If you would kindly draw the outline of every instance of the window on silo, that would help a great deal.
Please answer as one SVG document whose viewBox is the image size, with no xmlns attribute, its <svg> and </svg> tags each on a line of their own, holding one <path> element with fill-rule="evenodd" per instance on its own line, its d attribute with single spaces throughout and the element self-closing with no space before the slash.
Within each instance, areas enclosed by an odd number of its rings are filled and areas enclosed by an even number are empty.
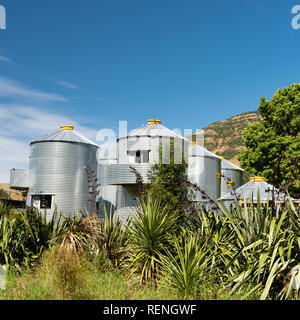
<svg viewBox="0 0 300 320">
<path fill-rule="evenodd" d="M 41 195 L 41 199 L 40 208 L 43 209 L 51 209 L 52 197 L 52 195 Z"/>
<path fill-rule="evenodd" d="M 31 205 L 36 208 L 39 209 L 51 209 L 52 199 L 52 195 L 33 195 L 31 199 L 32 199 Z"/>
<path fill-rule="evenodd" d="M 141 153 L 138 149 L 138 151 L 136 151 L 135 163 L 141 163 Z"/>
</svg>

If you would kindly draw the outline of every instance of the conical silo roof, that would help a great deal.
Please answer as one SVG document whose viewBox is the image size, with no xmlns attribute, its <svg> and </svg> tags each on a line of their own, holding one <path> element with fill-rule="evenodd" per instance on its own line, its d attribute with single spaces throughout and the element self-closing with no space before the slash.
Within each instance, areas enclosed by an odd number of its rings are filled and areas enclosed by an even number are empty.
<svg viewBox="0 0 300 320">
<path fill-rule="evenodd" d="M 147 124 L 140 127 L 131 131 L 125 136 L 120 136 L 119 139 L 121 138 L 128 137 L 154 137 L 158 136 L 165 137 L 172 137 L 177 138 L 188 141 L 187 139 L 173 131 L 162 125 L 160 120 L 148 120 Z"/>
<path fill-rule="evenodd" d="M 222 169 L 230 169 L 239 170 L 244 172 L 244 170 L 231 162 L 227 160 L 222 158 Z"/>
<path fill-rule="evenodd" d="M 232 201 L 235 199 L 235 195 L 240 199 L 252 199 L 255 203 L 257 200 L 257 194 L 259 190 L 260 200 L 263 202 L 273 200 L 272 194 L 274 189 L 274 200 L 282 201 L 286 199 L 286 195 L 275 188 L 271 185 L 264 181 L 264 178 L 260 177 L 252 177 L 249 182 L 236 189 L 235 192 L 229 192 L 218 200 L 224 201 L 228 201 L 228 200 Z"/>
<path fill-rule="evenodd" d="M 191 142 L 189 146 L 189 156 L 193 157 L 194 156 L 203 156 L 212 158 L 216 158 L 222 160 L 222 158 L 211 152 L 206 149 L 195 142 Z"/>
<path fill-rule="evenodd" d="M 53 133 L 50 134 L 43 138 L 36 140 L 32 141 L 30 144 L 38 143 L 43 142 L 66 142 L 79 143 L 93 145 L 99 148 L 99 146 L 90 140 L 86 138 L 76 131 L 75 131 L 73 126 L 61 126 L 58 130 Z"/>
</svg>

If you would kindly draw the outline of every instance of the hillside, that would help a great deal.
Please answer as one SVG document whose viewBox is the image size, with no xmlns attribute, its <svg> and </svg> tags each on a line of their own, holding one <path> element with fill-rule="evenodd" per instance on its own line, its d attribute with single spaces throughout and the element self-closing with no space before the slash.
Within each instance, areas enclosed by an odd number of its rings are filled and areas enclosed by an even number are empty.
<svg viewBox="0 0 300 320">
<path fill-rule="evenodd" d="M 251 122 L 257 122 L 260 118 L 258 111 L 251 111 L 237 115 L 225 120 L 215 122 L 205 127 L 204 130 L 205 134 L 204 139 L 204 144 L 205 148 L 214 153 L 221 156 L 239 166 L 239 162 L 236 157 L 239 152 L 244 148 L 242 145 L 242 132 L 245 127 Z"/>
<path fill-rule="evenodd" d="M 9 199 L 14 200 L 20 201 L 24 201 L 25 199 L 20 191 L 15 190 L 10 188 L 9 185 L 9 183 L 0 183 L 0 190 L 2 190 L 9 194 Z"/>
</svg>

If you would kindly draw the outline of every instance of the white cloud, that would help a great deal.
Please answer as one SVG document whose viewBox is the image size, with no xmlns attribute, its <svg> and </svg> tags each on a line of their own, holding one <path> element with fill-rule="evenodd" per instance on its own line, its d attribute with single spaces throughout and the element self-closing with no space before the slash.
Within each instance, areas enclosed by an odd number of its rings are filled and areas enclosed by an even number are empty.
<svg viewBox="0 0 300 320">
<path fill-rule="evenodd" d="M 15 136 L 21 136 L 31 138 L 36 138 L 42 135 L 48 134 L 57 129 L 62 125 L 73 125 L 75 129 L 90 139 L 95 140 L 96 134 L 96 130 L 83 126 L 77 121 L 72 120 L 71 118 L 57 113 L 44 110 L 38 107 L 18 104 L 0 104 L 0 135 L 6 134 L 4 135 Z"/>
<path fill-rule="evenodd" d="M 29 159 L 29 143 L 34 140 L 41 138 L 55 131 L 62 125 L 73 125 L 74 129 L 90 140 L 95 141 L 97 130 L 86 127 L 66 116 L 57 113 L 44 110 L 38 107 L 18 104 L 0 104 L 0 182 L 9 182 L 10 168 L 27 168 Z"/>
<path fill-rule="evenodd" d="M 0 61 L 10 63 L 12 62 L 10 59 L 4 56 L 0 55 Z"/>
<path fill-rule="evenodd" d="M 80 88 L 76 85 L 72 83 L 66 81 L 58 80 L 59 81 L 55 81 L 55 83 L 63 87 L 70 89 L 74 89 L 75 90 Z"/>
<path fill-rule="evenodd" d="M 17 139 L 0 136 L 0 152 L 1 156 L 0 161 L 0 182 L 9 182 L 10 169 L 15 168 L 28 168 L 29 160 L 28 162 L 30 148 L 28 144 L 23 141 Z"/>
<path fill-rule="evenodd" d="M 25 98 L 32 100 L 47 101 L 67 101 L 67 99 L 60 95 L 56 94 L 48 93 L 33 89 L 29 87 L 18 81 L 12 80 L 6 77 L 2 76 L 0 76 L 0 96 L 13 99 L 20 98 L 24 99 Z"/>
</svg>

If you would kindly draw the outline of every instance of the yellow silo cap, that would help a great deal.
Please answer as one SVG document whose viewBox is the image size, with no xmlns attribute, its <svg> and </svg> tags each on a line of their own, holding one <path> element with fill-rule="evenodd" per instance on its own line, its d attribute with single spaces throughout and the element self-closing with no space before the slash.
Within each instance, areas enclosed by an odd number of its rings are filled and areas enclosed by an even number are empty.
<svg viewBox="0 0 300 320">
<path fill-rule="evenodd" d="M 255 182 L 264 181 L 264 177 L 250 177 L 250 181 L 253 182 Z"/>
<path fill-rule="evenodd" d="M 64 126 L 60 126 L 60 129 L 63 130 L 73 130 L 74 128 L 74 127 L 70 125 L 66 125 Z"/>
<path fill-rule="evenodd" d="M 148 119 L 148 124 L 161 124 L 162 123 L 161 120 L 150 119 L 149 121 Z"/>
</svg>

